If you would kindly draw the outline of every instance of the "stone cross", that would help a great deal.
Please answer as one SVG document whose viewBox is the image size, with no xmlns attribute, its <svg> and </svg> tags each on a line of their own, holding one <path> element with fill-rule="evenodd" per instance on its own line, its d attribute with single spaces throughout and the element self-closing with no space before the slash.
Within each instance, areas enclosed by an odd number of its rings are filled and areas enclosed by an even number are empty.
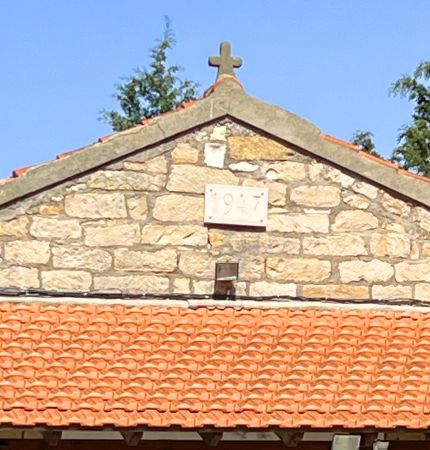
<svg viewBox="0 0 430 450">
<path fill-rule="evenodd" d="M 231 57 L 231 45 L 227 42 L 223 42 L 220 46 L 220 56 L 210 56 L 208 62 L 210 67 L 218 67 L 217 80 L 223 75 L 227 75 L 235 77 L 234 68 L 239 68 L 242 64 L 242 59 L 238 57 Z"/>
</svg>

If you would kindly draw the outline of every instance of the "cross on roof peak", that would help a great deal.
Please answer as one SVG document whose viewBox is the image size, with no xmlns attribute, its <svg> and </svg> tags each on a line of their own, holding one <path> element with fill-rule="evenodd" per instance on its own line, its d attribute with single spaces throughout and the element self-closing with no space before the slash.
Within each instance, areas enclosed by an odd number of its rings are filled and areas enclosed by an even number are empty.
<svg viewBox="0 0 430 450">
<path fill-rule="evenodd" d="M 220 45 L 220 56 L 210 56 L 208 62 L 210 67 L 218 67 L 217 79 L 224 75 L 232 76 L 236 78 L 236 76 L 234 72 L 234 68 L 239 68 L 242 64 L 242 59 L 238 57 L 231 57 L 231 47 L 229 42 L 222 42 Z"/>
</svg>

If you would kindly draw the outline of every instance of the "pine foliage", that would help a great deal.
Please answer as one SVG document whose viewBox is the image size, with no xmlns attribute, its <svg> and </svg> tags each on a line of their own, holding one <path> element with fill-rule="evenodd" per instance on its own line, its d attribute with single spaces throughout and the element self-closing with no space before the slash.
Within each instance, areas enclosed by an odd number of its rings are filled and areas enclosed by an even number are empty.
<svg viewBox="0 0 430 450">
<path fill-rule="evenodd" d="M 166 27 L 162 37 L 150 51 L 150 61 L 149 68 L 137 68 L 131 76 L 125 79 L 124 83 L 117 85 L 117 90 L 114 96 L 118 101 L 121 112 L 112 110 L 108 111 L 104 110 L 101 114 L 101 119 L 110 124 L 114 131 L 121 131 L 131 127 L 141 120 L 153 117 L 176 108 L 182 103 L 196 98 L 198 84 L 188 79 L 179 79 L 179 73 L 183 68 L 178 65 L 168 65 L 167 58 L 168 52 L 175 44 L 175 37 L 168 20 L 166 20 Z"/>
</svg>

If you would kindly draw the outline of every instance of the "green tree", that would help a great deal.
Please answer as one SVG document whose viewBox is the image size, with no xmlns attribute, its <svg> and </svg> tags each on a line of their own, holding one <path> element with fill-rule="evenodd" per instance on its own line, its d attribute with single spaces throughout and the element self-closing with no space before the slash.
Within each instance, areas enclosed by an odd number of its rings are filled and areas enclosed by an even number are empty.
<svg viewBox="0 0 430 450">
<path fill-rule="evenodd" d="M 167 53 L 175 44 L 175 38 L 168 19 L 166 17 L 166 24 L 163 36 L 150 51 L 150 61 L 149 68 L 136 68 L 133 75 L 125 79 L 124 83 L 116 86 L 117 90 L 114 96 L 118 101 L 122 112 L 102 110 L 100 118 L 110 125 L 114 131 L 120 131 L 130 128 L 142 119 L 149 118 L 174 109 L 184 102 L 191 100 L 196 97 L 198 84 L 187 79 L 181 80 L 178 75 L 183 67 L 176 65 L 167 65 Z"/>
<path fill-rule="evenodd" d="M 412 75 L 405 75 L 391 85 L 390 92 L 393 95 L 398 95 L 405 98 L 414 103 L 414 111 L 412 117 L 412 122 L 401 129 L 398 138 L 398 145 L 394 150 L 391 159 L 399 164 L 407 170 L 411 169 L 416 172 L 430 177 L 430 66 L 430 61 L 426 61 L 419 64 Z"/>
<path fill-rule="evenodd" d="M 368 131 L 357 130 L 354 134 L 352 138 L 352 143 L 358 146 L 362 150 L 367 152 L 375 156 L 380 157 L 382 156 L 375 150 L 375 145 L 373 139 L 374 135 L 372 132 Z"/>
</svg>

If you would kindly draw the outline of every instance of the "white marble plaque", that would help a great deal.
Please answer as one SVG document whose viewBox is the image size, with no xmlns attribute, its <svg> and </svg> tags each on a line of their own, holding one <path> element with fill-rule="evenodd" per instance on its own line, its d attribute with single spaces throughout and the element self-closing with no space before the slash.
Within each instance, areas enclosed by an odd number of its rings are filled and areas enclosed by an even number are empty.
<svg viewBox="0 0 430 450">
<path fill-rule="evenodd" d="M 265 227 L 267 223 L 268 195 L 268 188 L 207 184 L 205 187 L 205 223 L 224 224 L 242 226 Z"/>
</svg>

